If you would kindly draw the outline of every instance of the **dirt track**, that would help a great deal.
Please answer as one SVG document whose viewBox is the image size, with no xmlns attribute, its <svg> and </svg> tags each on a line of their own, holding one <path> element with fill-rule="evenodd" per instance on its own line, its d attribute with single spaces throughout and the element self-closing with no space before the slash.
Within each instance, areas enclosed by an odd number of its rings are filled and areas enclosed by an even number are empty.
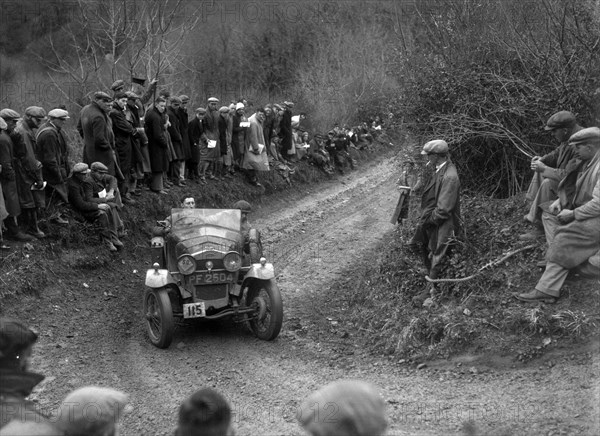
<svg viewBox="0 0 600 436">
<path fill-rule="evenodd" d="M 275 264 L 284 301 L 285 320 L 281 335 L 275 342 L 260 342 L 242 327 L 222 323 L 201 327 L 178 328 L 174 342 L 168 350 L 157 350 L 147 341 L 140 311 L 144 272 L 150 259 L 145 249 L 131 250 L 114 262 L 112 271 L 96 270 L 75 272 L 76 276 L 56 275 L 53 285 L 38 300 L 32 298 L 18 306 L 7 306 L 2 312 L 21 317 L 42 333 L 32 368 L 49 377 L 35 394 L 41 406 L 52 413 L 67 392 L 80 385 L 97 384 L 117 387 L 131 394 L 131 408 L 123 419 L 123 435 L 168 435 L 174 429 L 178 405 L 183 398 L 201 386 L 214 386 L 227 396 L 234 410 L 237 435 L 280 435 L 303 434 L 295 420 L 297 403 L 320 385 L 339 378 L 362 378 L 380 386 L 388 403 L 391 425 L 388 434 L 459 434 L 462 421 L 474 419 L 481 430 L 505 434 L 599 434 L 598 353 L 587 350 L 572 356 L 558 355 L 551 364 L 516 370 L 493 358 L 486 362 L 465 357 L 449 362 L 432 363 L 423 370 L 367 354 L 358 344 L 356 333 L 339 321 L 344 308 L 332 300 L 341 294 L 329 291 L 345 280 L 351 280 L 351 266 L 356 262 L 370 262 L 363 255 L 393 230 L 389 218 L 396 200 L 395 183 L 397 169 L 394 161 L 386 161 L 333 181 L 259 207 L 251 221 L 262 230 L 265 248 Z"/>
</svg>

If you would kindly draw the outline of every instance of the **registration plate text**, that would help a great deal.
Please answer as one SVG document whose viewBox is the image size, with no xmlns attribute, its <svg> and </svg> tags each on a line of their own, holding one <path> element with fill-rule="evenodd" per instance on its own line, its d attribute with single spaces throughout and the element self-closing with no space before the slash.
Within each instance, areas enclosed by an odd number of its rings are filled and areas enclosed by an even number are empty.
<svg viewBox="0 0 600 436">
<path fill-rule="evenodd" d="M 183 305 L 183 314 L 184 318 L 196 318 L 205 317 L 206 315 L 204 302 L 199 302 L 197 303 L 189 303 Z"/>
<path fill-rule="evenodd" d="M 190 284 L 200 284 L 225 283 L 234 281 L 234 274 L 229 272 L 208 272 L 206 273 L 198 273 L 190 276 Z"/>
</svg>

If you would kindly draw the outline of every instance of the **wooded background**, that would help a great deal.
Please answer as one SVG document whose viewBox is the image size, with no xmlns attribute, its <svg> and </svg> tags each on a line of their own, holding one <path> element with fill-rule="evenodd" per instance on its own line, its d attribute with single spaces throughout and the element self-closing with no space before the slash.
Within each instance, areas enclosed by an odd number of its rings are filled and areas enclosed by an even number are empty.
<svg viewBox="0 0 600 436">
<path fill-rule="evenodd" d="M 524 0 L 274 1 L 120 0 L 34 0 L 0 1 L 0 6 L 0 105 L 21 111 L 34 104 L 49 108 L 63 103 L 76 115 L 95 90 L 106 90 L 115 79 L 154 78 L 173 95 L 189 94 L 192 107 L 204 106 L 208 96 L 216 96 L 226 103 L 244 96 L 256 106 L 288 99 L 296 102 L 296 112 L 307 112 L 315 129 L 326 130 L 335 122 L 351 124 L 378 115 L 389 125 L 405 128 L 419 143 L 438 137 L 448 140 L 465 187 L 501 197 L 519 192 L 528 176 L 528 156 L 551 151 L 552 139 L 543 129 L 546 119 L 557 110 L 572 110 L 584 126 L 599 125 L 600 8 L 599 0 Z"/>
</svg>

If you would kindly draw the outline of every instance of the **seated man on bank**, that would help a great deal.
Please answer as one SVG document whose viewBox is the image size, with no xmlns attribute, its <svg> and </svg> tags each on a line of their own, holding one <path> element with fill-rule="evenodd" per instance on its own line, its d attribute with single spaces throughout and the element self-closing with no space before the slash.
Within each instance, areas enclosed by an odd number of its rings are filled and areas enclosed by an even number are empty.
<svg viewBox="0 0 600 436">
<path fill-rule="evenodd" d="M 600 128 L 592 127 L 578 131 L 569 139 L 569 143 L 574 147 L 577 158 L 581 161 L 576 170 L 569 172 L 559 185 L 558 190 L 559 197 L 542 215 L 547 240 L 549 247 L 546 256 L 546 268 L 533 291 L 514 295 L 517 299 L 527 302 L 541 302 L 553 303 L 560 295 L 560 291 L 570 271 L 576 268 L 579 273 L 586 276 L 599 276 L 599 266 L 594 264 L 600 245 Z"/>
<path fill-rule="evenodd" d="M 556 149 L 542 157 L 534 156 L 531 162 L 531 168 L 534 172 L 526 197 L 531 203 L 529 213 L 525 215 L 524 219 L 534 225 L 534 230 L 519 236 L 519 240 L 535 240 L 544 235 L 541 219 L 542 211 L 539 206 L 543 203 L 557 199 L 557 186 L 566 173 L 566 166 L 574 157 L 574 148 L 568 143 L 568 139 L 575 133 L 584 128 L 576 123 L 575 116 L 569 111 L 560 111 L 551 116 L 546 123 L 545 130 L 551 131 L 559 145 Z"/>
<path fill-rule="evenodd" d="M 105 202 L 99 202 L 97 197 L 95 197 L 94 187 L 88 176 L 90 172 L 87 164 L 83 163 L 78 163 L 73 166 L 71 178 L 70 176 L 67 180 L 68 195 L 69 203 L 75 211 L 80 213 L 86 221 L 97 222 L 101 225 L 101 237 L 104 244 L 108 247 L 109 251 L 114 252 L 123 247 L 123 243 L 118 239 L 117 228 L 121 221 L 116 208 L 111 206 Z"/>
</svg>

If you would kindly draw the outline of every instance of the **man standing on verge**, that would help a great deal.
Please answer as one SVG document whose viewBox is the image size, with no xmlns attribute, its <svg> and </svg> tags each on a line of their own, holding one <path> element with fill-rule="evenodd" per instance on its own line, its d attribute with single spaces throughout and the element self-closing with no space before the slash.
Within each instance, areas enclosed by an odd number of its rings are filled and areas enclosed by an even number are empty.
<svg viewBox="0 0 600 436">
<path fill-rule="evenodd" d="M 163 184 L 163 172 L 168 169 L 168 157 L 167 150 L 168 146 L 167 133 L 165 126 L 166 120 L 165 112 L 166 106 L 166 101 L 163 97 L 158 97 L 153 106 L 147 111 L 145 116 L 144 127 L 148 140 L 148 149 L 152 174 L 150 189 L 154 192 L 161 194 L 166 194 Z"/>
<path fill-rule="evenodd" d="M 441 268 L 441 264 L 447 253 L 452 238 L 459 233 L 460 225 L 460 183 L 456 168 L 448 156 L 448 144 L 442 140 L 434 140 L 425 144 L 421 154 L 426 155 L 428 160 L 427 164 L 434 172 L 422 193 L 421 207 L 422 211 L 419 224 L 409 246 L 421 252 L 430 278 L 437 279 Z M 428 288 L 413 298 L 413 304 L 420 305 L 432 294 L 434 289 Z"/>
<path fill-rule="evenodd" d="M 575 116 L 569 111 L 560 111 L 551 116 L 546 123 L 545 130 L 551 131 L 554 137 L 560 144 L 555 150 L 543 156 L 534 156 L 531 162 L 531 169 L 535 172 L 527 193 L 527 199 L 532 201 L 529 212 L 523 218 L 534 225 L 535 229 L 530 232 L 520 235 L 518 239 L 526 241 L 540 239 L 544 234 L 541 218 L 542 210 L 538 207 L 543 203 L 557 199 L 558 184 L 565 175 L 565 168 L 567 164 L 574 156 L 574 149 L 568 142 L 570 136 L 584 128 L 576 123 Z"/>
<path fill-rule="evenodd" d="M 269 165 L 267 152 L 264 140 L 263 128 L 262 124 L 265 119 L 265 113 L 263 108 L 258 108 L 255 114 L 249 117 L 250 126 L 246 138 L 246 148 L 242 167 L 245 169 L 250 183 L 258 187 L 263 186 L 258 182 L 257 171 L 269 171 Z"/>
<path fill-rule="evenodd" d="M 4 197 L 6 210 L 8 215 L 4 220 L 7 230 L 7 237 L 14 240 L 24 242 L 36 240 L 34 237 L 23 232 L 19 228 L 17 218 L 21 213 L 17 182 L 14 166 L 14 146 L 9 134 L 13 131 L 20 116 L 16 111 L 9 109 L 3 109 L 0 113 L 0 166 L 2 171 L 0 173 L 0 180 Z"/>
<path fill-rule="evenodd" d="M 68 148 L 62 129 L 67 119 L 70 118 L 66 110 L 58 109 L 53 109 L 48 114 L 48 122 L 41 126 L 36 135 L 37 148 L 36 153 L 36 157 L 42 164 L 42 169 L 43 179 L 47 182 L 46 191 L 46 207 L 49 209 L 55 207 L 60 210 L 61 207 L 68 203 L 68 196 L 66 182 L 69 173 Z M 68 225 L 69 221 L 57 213 L 56 223 L 63 225 Z"/>
<path fill-rule="evenodd" d="M 600 270 L 599 265 L 593 261 L 600 249 L 600 129 L 596 127 L 579 130 L 569 140 L 569 144 L 575 148 L 575 153 L 580 162 L 579 171 L 570 172 L 561 182 L 558 188 L 558 198 L 542 216 L 549 246 L 546 256 L 547 261 L 544 273 L 533 291 L 514 295 L 517 299 L 527 302 L 540 302 L 553 303 L 560 295 L 560 291 L 571 269 L 577 268 L 582 275 L 598 277 Z M 569 188 L 574 186 L 574 190 Z"/>
<path fill-rule="evenodd" d="M 129 204 L 135 204 L 130 191 L 132 176 L 132 164 L 133 148 L 132 144 L 138 134 L 132 123 L 127 120 L 125 112 L 128 98 L 124 92 L 120 91 L 115 94 L 115 98 L 112 109 L 109 115 L 112 122 L 112 128 L 115 140 L 115 146 L 120 168 L 124 178 L 119 187 L 122 197 L 123 202 Z"/>
<path fill-rule="evenodd" d="M 114 137 L 110 119 L 108 115 L 112 108 L 112 98 L 107 94 L 101 91 L 94 94 L 94 101 L 81 110 L 77 129 L 84 142 L 83 158 L 83 162 L 89 165 L 94 162 L 98 161 L 103 163 L 109 170 L 109 174 L 116 176 L 114 141 Z"/>
<path fill-rule="evenodd" d="M 38 238 L 44 238 L 45 234 L 40 230 L 38 222 L 38 212 L 45 207 L 44 183 L 43 182 L 42 165 L 40 161 L 36 159 L 35 152 L 37 148 L 34 130 L 37 130 L 46 116 L 45 110 L 40 107 L 32 106 L 25 109 L 25 117 L 17 124 L 15 132 L 21 139 L 21 147 L 15 148 L 15 166 L 19 188 L 19 194 L 22 210 L 28 222 L 27 232 L 32 235 Z M 13 141 L 16 147 L 17 143 Z"/>
<path fill-rule="evenodd" d="M 292 158 L 294 153 L 293 151 L 292 124 L 292 114 L 291 110 L 294 104 L 288 101 L 284 102 L 285 109 L 283 112 L 279 125 L 279 136 L 281 139 L 281 153 L 283 158 L 287 160 Z"/>
</svg>

